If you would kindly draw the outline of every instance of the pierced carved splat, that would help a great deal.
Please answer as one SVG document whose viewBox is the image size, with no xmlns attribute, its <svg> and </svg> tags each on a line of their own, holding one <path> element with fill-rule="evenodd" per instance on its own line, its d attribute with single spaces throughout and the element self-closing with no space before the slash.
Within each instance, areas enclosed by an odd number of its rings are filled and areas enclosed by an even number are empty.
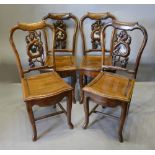
<svg viewBox="0 0 155 155">
<path fill-rule="evenodd" d="M 104 24 L 104 22 L 103 24 L 101 20 L 98 20 L 94 22 L 91 26 L 92 33 L 91 31 L 91 37 L 92 49 L 97 49 L 101 46 L 100 37 L 100 33 L 101 29 Z"/>
<path fill-rule="evenodd" d="M 117 34 L 116 34 L 114 38 L 113 53 L 113 63 L 115 66 L 117 62 L 118 63 L 122 66 L 121 67 L 127 68 L 126 67 L 128 63 L 129 57 L 128 57 L 130 53 L 130 49 L 131 39 L 130 35 L 128 35 L 127 31 L 123 30 L 121 31 Z"/>
<path fill-rule="evenodd" d="M 66 24 L 62 21 L 64 20 L 57 20 L 55 24 L 54 22 L 54 26 L 56 30 L 55 41 L 55 49 L 59 49 L 57 48 L 61 49 L 65 49 L 66 47 L 66 41 L 67 37 L 66 28 Z"/>
<path fill-rule="evenodd" d="M 38 62 L 43 66 L 44 64 L 44 53 L 43 42 L 41 40 L 41 32 L 39 31 L 40 32 L 34 31 L 29 31 L 28 34 L 25 39 L 27 44 L 27 55 L 29 56 L 29 60 L 28 58 L 30 68 L 31 68 L 35 67 L 35 63 Z"/>
</svg>

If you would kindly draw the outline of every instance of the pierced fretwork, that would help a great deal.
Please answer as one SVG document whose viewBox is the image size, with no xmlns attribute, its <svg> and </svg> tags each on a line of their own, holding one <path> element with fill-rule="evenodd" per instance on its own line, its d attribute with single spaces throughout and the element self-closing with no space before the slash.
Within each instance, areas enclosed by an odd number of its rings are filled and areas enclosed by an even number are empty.
<svg viewBox="0 0 155 155">
<path fill-rule="evenodd" d="M 91 26 L 91 31 L 92 29 L 91 36 L 92 49 L 99 49 L 97 48 L 101 47 L 100 37 L 100 33 L 101 29 L 104 24 L 104 22 L 103 24 L 101 20 L 98 20 L 94 22 Z"/>
<path fill-rule="evenodd" d="M 56 30 L 55 41 L 55 49 L 65 49 L 66 47 L 67 40 L 66 42 L 67 38 L 66 27 L 66 24 L 62 21 L 64 20 L 57 20 L 55 24 L 54 22 L 54 26 Z"/>
<path fill-rule="evenodd" d="M 123 30 L 121 31 L 117 34 L 116 34 L 114 38 L 113 49 L 113 64 L 116 65 L 116 63 L 121 65 L 121 67 L 127 68 L 126 67 L 128 63 L 129 57 L 128 57 L 130 53 L 130 49 L 131 39 L 130 35 L 128 35 L 127 31 Z"/>
<path fill-rule="evenodd" d="M 34 31 L 29 31 L 28 34 L 25 39 L 27 44 L 27 54 L 29 58 L 29 60 L 28 58 L 30 68 L 31 68 L 35 67 L 35 63 L 38 62 L 41 64 L 42 67 L 44 64 L 44 52 L 43 43 L 41 39 L 41 32 L 39 31 L 40 32 Z"/>
</svg>

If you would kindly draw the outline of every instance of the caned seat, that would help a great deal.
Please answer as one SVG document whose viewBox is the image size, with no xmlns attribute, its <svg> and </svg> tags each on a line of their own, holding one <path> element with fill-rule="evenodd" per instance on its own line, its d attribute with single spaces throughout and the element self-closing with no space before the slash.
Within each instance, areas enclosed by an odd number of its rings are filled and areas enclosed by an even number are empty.
<svg viewBox="0 0 155 155">
<path fill-rule="evenodd" d="M 101 56 L 94 56 L 90 55 L 87 55 L 83 56 L 81 65 L 80 66 L 81 71 L 83 69 L 89 70 L 92 71 L 90 70 L 97 71 L 101 71 L 101 63 L 102 65 L 101 58 L 102 60 Z M 112 65 L 112 57 L 108 56 L 106 56 L 105 59 L 105 63 L 108 65 Z"/>
<path fill-rule="evenodd" d="M 50 72 L 48 73 L 41 74 L 39 75 L 35 75 L 27 78 L 23 78 L 22 81 L 23 91 L 24 101 L 36 100 L 45 98 L 50 97 L 57 95 L 66 91 L 68 91 L 72 90 L 72 87 L 69 85 L 62 79 L 60 77 L 56 72 Z"/>
<path fill-rule="evenodd" d="M 76 64 L 75 56 L 55 56 L 55 59 L 56 71 L 60 72 L 63 71 L 75 71 L 77 69 Z M 52 56 L 48 56 L 46 62 L 46 64 L 49 64 L 47 65 L 51 64 L 52 60 Z"/>
<path fill-rule="evenodd" d="M 135 80 L 127 78 L 127 77 L 117 75 L 112 73 L 100 72 L 98 76 L 86 86 L 82 89 L 85 91 L 99 96 L 100 97 L 106 97 L 108 99 L 119 100 L 129 102 L 131 99 L 132 94 L 134 86 L 134 84 Z"/>
</svg>

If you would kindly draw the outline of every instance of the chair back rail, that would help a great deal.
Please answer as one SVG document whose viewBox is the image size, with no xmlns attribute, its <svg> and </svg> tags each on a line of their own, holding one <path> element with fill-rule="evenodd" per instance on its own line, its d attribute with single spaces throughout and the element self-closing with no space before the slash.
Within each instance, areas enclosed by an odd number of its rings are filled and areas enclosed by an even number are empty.
<svg viewBox="0 0 155 155">
<path fill-rule="evenodd" d="M 108 23 L 102 28 L 101 33 L 101 37 L 102 55 L 102 69 L 105 70 L 118 70 L 125 71 L 133 75 L 133 78 L 137 79 L 136 78 L 138 69 L 141 57 L 145 47 L 148 39 L 148 35 L 146 30 L 143 26 L 138 24 L 138 22 L 132 23 L 122 22 L 114 20 Z M 104 34 L 106 30 L 109 27 L 113 27 L 115 31 L 115 34 L 113 35 L 112 42 L 112 50 L 110 51 L 113 56 L 116 51 L 117 51 L 117 56 L 124 57 L 124 60 L 126 60 L 126 64 L 125 64 L 122 66 L 121 67 L 115 66 L 115 64 L 112 66 L 107 66 L 103 63 L 105 63 L 105 51 L 106 53 L 105 45 L 105 41 Z M 133 70 L 126 69 L 126 65 L 127 65 L 130 53 L 130 50 L 131 36 L 129 36 L 127 32 L 129 31 L 133 31 L 136 30 L 140 30 L 140 31 L 143 35 L 143 40 L 139 49 L 136 59 L 135 65 Z M 128 51 L 124 54 L 119 53 L 119 47 L 122 43 L 126 48 L 126 51 Z M 116 33 L 119 29 L 121 32 L 117 35 Z M 113 60 L 114 62 L 114 57 Z"/>
<path fill-rule="evenodd" d="M 100 44 L 100 33 L 101 29 L 104 25 L 105 24 L 101 22 L 104 21 L 108 19 L 114 20 L 116 19 L 115 16 L 108 12 L 104 13 L 95 13 L 89 12 L 81 18 L 80 23 L 80 28 L 82 39 L 82 43 L 83 55 L 85 55 L 90 52 L 92 52 L 101 51 L 101 47 L 99 50 L 97 47 L 92 47 L 92 49 L 87 49 L 86 46 L 86 40 L 84 32 L 84 23 L 86 19 L 95 20 L 95 22 L 90 26 L 92 27 L 91 38 L 92 46 L 99 46 L 95 44 Z M 94 34 L 97 34 L 98 36 L 98 38 L 96 38 L 95 39 Z M 96 29 L 95 27 L 96 24 Z"/>
<path fill-rule="evenodd" d="M 24 78 L 25 73 L 28 73 L 35 70 L 47 69 L 51 70 L 49 69 L 55 70 L 55 64 L 54 57 L 53 46 L 54 46 L 52 42 L 52 46 L 51 52 L 53 56 L 53 64 L 52 66 L 48 66 L 44 65 L 44 61 L 46 61 L 42 59 L 42 55 L 48 53 L 44 52 L 44 50 L 48 51 L 47 46 L 47 40 L 46 33 L 45 29 L 47 28 L 51 30 L 53 35 L 53 40 L 55 36 L 55 30 L 53 26 L 48 24 L 44 21 L 40 21 L 42 22 L 34 23 L 19 23 L 11 29 L 9 38 L 10 42 L 11 45 L 15 54 L 19 71 L 21 79 L 22 78 Z M 15 44 L 14 39 L 14 35 L 17 30 L 29 32 L 28 33 L 28 34 L 25 38 L 25 40 L 27 44 L 27 52 L 29 64 L 29 68 L 27 70 L 23 70 L 21 59 L 18 51 Z M 36 31 L 39 30 L 43 32 L 45 43 L 45 49 L 43 49 L 43 43 L 41 39 L 41 32 L 39 33 Z M 40 67 L 35 66 L 35 62 L 37 61 L 41 63 L 41 66 L 38 66 Z M 40 58 L 40 60 L 37 59 Z M 33 54 L 34 52 L 34 56 Z"/>
<path fill-rule="evenodd" d="M 57 52 L 68 52 L 73 54 L 74 56 L 75 54 L 76 42 L 77 38 L 78 26 L 78 20 L 76 16 L 71 13 L 50 13 L 42 18 L 44 19 L 42 20 L 47 20 L 49 19 L 56 20 L 56 24 L 55 22 L 54 25 L 56 29 L 56 33 L 55 37 L 56 37 L 54 40 L 55 44 L 54 42 L 55 46 L 54 51 Z M 72 48 L 70 49 L 66 48 L 66 47 L 67 41 L 66 43 L 67 35 L 66 29 L 67 25 L 63 22 L 66 20 L 71 20 L 71 18 L 74 22 L 74 30 L 73 35 Z M 62 40 L 57 37 L 57 34 L 63 35 L 64 39 L 62 39 Z M 63 25 L 65 26 L 62 26 Z"/>
</svg>

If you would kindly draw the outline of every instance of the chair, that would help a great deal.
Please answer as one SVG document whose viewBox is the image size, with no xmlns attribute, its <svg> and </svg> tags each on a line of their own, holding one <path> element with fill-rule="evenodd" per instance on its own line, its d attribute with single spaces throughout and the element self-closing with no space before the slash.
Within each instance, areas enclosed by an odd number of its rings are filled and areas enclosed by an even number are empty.
<svg viewBox="0 0 155 155">
<path fill-rule="evenodd" d="M 147 32 L 144 27 L 143 27 L 137 23 L 124 23 L 116 21 L 112 21 L 112 22 L 107 23 L 103 29 L 102 27 L 101 33 L 102 59 L 102 70 L 95 79 L 91 81 L 88 85 L 83 88 L 84 94 L 84 102 L 85 118 L 85 122 L 83 128 L 86 129 L 88 125 L 89 121 L 89 116 L 93 113 L 102 113 L 102 112 L 101 111 L 97 111 L 96 108 L 100 105 L 107 107 L 111 107 L 114 108 L 118 106 L 122 107 L 121 108 L 121 113 L 118 133 L 119 141 L 123 143 L 123 138 L 122 133 L 125 121 L 128 113 L 133 92 L 134 86 L 135 81 L 141 57 L 147 41 Z M 111 27 L 117 31 L 118 32 L 113 35 L 112 51 L 111 52 L 113 57 L 113 61 L 111 66 L 105 64 L 105 43 L 104 34 L 107 29 L 107 28 Z M 135 47 L 136 46 L 131 46 L 131 37 L 129 33 L 135 34 L 136 33 L 137 34 L 138 32 L 142 32 L 143 39 L 142 43 L 139 43 L 139 38 L 137 38 L 135 42 L 139 45 L 141 45 L 138 52 L 137 56 L 135 60 L 135 64 L 133 69 L 128 69 L 127 66 L 129 59 L 130 53 L 134 51 L 135 52 L 131 47 Z M 89 112 L 89 100 L 93 100 L 93 101 L 98 104 Z M 124 73 L 128 74 L 128 72 L 131 77 L 130 77 L 123 75 L 117 74 L 118 71 Z M 117 70 L 116 74 L 106 72 L 108 69 L 108 71 L 113 70 Z M 119 119 L 120 118 L 109 114 L 110 117 Z M 108 115 L 108 114 L 103 113 L 106 116 L 108 116 Z M 125 50 L 121 50 L 124 49 L 125 47 Z"/>
<path fill-rule="evenodd" d="M 19 23 L 11 29 L 10 34 L 10 42 L 16 57 L 18 67 L 23 91 L 24 101 L 26 104 L 27 110 L 32 127 L 33 133 L 33 141 L 37 141 L 37 131 L 35 122 L 42 119 L 63 113 L 67 115 L 68 124 L 71 129 L 73 128 L 71 121 L 72 96 L 72 87 L 66 83 L 60 77 L 55 71 L 54 60 L 54 54 L 52 55 L 53 63 L 49 66 L 45 64 L 45 59 L 47 52 L 47 38 L 45 34 L 47 29 L 53 32 L 53 39 L 55 34 L 54 27 L 51 25 L 45 23 L 45 21 L 40 21 L 42 22 L 28 24 L 24 23 Z M 43 107 L 58 104 L 61 109 L 61 111 L 46 115 L 35 118 L 33 112 L 33 106 L 36 105 Z M 25 35 L 26 52 L 19 52 L 20 47 L 19 45 L 17 49 L 17 43 L 14 37 L 15 35 L 19 34 L 19 32 Z M 59 102 L 65 97 L 67 98 L 67 112 Z M 46 69 L 48 72 L 40 74 L 39 70 L 40 71 Z M 28 63 L 24 64 L 23 57 L 27 59 Z M 53 53 L 53 47 L 49 52 Z M 22 42 L 20 38 L 20 46 Z M 50 43 L 52 47 L 54 46 Z"/>
<path fill-rule="evenodd" d="M 76 66 L 75 50 L 76 46 L 76 42 L 78 26 L 78 19 L 73 14 L 69 13 L 49 13 L 47 16 L 43 17 L 43 21 L 44 20 L 51 22 L 54 26 L 56 30 L 56 33 L 54 41 L 55 41 L 54 46 L 54 52 L 58 55 L 55 55 L 56 70 L 59 75 L 63 78 L 67 77 L 71 77 L 71 84 L 73 88 L 73 100 L 74 104 L 76 102 L 75 98 L 75 94 L 76 74 L 77 67 Z M 47 58 L 47 63 L 49 63 L 51 62 L 51 58 L 50 54 Z M 72 28 L 74 30 L 73 33 L 73 35 L 71 35 L 72 31 L 71 33 Z M 72 38 L 71 39 L 71 40 L 68 39 Z M 71 46 L 71 47 L 68 46 L 72 45 Z"/>
<path fill-rule="evenodd" d="M 81 98 L 80 103 L 84 102 L 83 101 L 83 93 L 82 89 L 88 82 L 87 77 L 92 78 L 96 77 L 101 70 L 101 57 L 99 54 L 99 53 L 101 54 L 101 50 L 100 33 L 101 29 L 105 24 L 106 22 L 117 19 L 113 16 L 113 15 L 107 12 L 108 13 L 91 13 L 89 12 L 81 18 L 80 23 L 80 29 L 82 38 L 82 42 L 83 56 L 79 69 L 80 71 L 80 75 L 79 79 L 81 92 Z M 86 25 L 88 19 L 92 21 L 93 22 L 91 26 L 91 31 L 88 36 L 84 31 L 85 30 L 89 31 L 88 30 L 88 28 L 86 29 L 86 28 L 84 29 L 84 25 Z M 105 58 L 105 62 L 107 65 L 111 65 L 111 56 L 108 56 L 109 51 L 107 50 L 106 49 L 107 55 Z M 88 42 L 91 42 L 92 47 L 89 50 L 88 48 Z M 94 55 L 90 55 L 90 53 L 94 53 Z M 88 41 L 89 39 L 90 41 Z"/>
</svg>

